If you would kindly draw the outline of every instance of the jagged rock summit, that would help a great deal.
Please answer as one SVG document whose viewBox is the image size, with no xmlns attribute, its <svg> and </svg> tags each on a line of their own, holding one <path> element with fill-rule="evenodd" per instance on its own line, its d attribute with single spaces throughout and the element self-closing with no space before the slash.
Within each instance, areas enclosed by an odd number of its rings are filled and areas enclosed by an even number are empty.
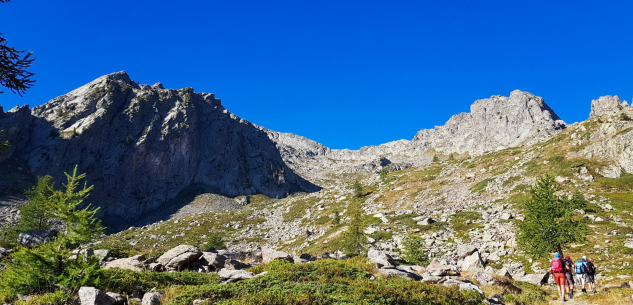
<svg viewBox="0 0 633 305">
<path fill-rule="evenodd" d="M 332 170 L 340 173 L 369 172 L 379 170 L 385 166 L 393 164 L 394 169 L 425 164 L 431 161 L 433 153 L 429 154 L 429 150 L 443 154 L 453 153 L 475 155 L 521 145 L 527 145 L 548 139 L 562 130 L 567 126 L 541 98 L 527 92 L 516 90 L 507 97 L 499 96 L 478 100 L 472 104 L 470 113 L 462 113 L 452 116 L 445 125 L 429 129 L 420 130 L 412 140 L 399 140 L 376 146 L 363 147 L 358 150 L 339 149 L 331 149 L 319 143 L 297 135 L 266 130 L 270 139 L 276 143 L 286 163 L 296 171 L 308 178 L 324 179 Z"/>
<path fill-rule="evenodd" d="M 80 171 L 88 173 L 88 183 L 96 185 L 90 197 L 90 202 L 102 208 L 103 215 L 134 220 L 171 199 L 190 186 L 205 186 L 212 192 L 229 196 L 263 194 L 274 198 L 300 191 L 311 192 L 320 188 L 297 175 L 285 165 L 275 145 L 259 128 L 229 112 L 213 94 L 193 92 L 193 88 L 164 89 L 160 83 L 153 86 L 136 84 L 124 71 L 97 78 L 92 82 L 31 110 L 26 106 L 5 113 L 0 111 L 0 130 L 4 130 L 11 146 L 0 159 L 12 158 L 26 164 L 29 170 L 37 176 L 52 175 L 60 183 L 63 179 L 63 172 L 70 172 L 77 163 Z"/>
<path fill-rule="evenodd" d="M 467 153 L 475 155 L 544 140 L 564 129 L 566 125 L 545 102 L 542 98 L 527 92 L 514 90 L 509 97 L 499 96 L 493 96 L 488 99 L 477 100 L 472 104 L 470 113 L 462 113 L 452 116 L 445 125 L 419 131 L 412 141 L 417 146 L 427 146 L 441 152 L 450 153 Z"/>
</svg>

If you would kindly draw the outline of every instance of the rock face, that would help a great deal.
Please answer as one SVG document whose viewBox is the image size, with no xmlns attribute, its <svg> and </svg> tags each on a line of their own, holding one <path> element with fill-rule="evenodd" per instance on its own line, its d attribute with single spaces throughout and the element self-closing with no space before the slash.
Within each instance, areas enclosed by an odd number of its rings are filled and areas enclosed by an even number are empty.
<svg viewBox="0 0 633 305">
<path fill-rule="evenodd" d="M 268 248 L 262 248 L 261 252 L 262 254 L 262 263 L 266 264 L 272 261 L 277 260 L 287 261 L 291 263 L 294 263 L 294 259 L 293 259 L 292 255 L 288 254 L 288 253 Z"/>
<path fill-rule="evenodd" d="M 603 96 L 596 100 L 592 100 L 591 104 L 591 108 L 590 117 L 592 118 L 601 116 L 606 115 L 611 115 L 619 112 L 629 107 L 628 103 L 625 101 L 621 101 L 617 95 L 615 96 Z"/>
<path fill-rule="evenodd" d="M 529 93 L 516 90 L 509 97 L 497 96 L 476 101 L 472 104 L 470 113 L 462 113 L 452 116 L 445 125 L 419 131 L 411 141 L 400 140 L 376 146 L 369 146 L 356 150 L 341 150 L 331 149 L 319 143 L 297 135 L 265 130 L 271 140 L 275 142 L 284 160 L 293 170 L 310 179 L 320 179 L 326 177 L 328 172 L 352 173 L 361 172 L 379 172 L 383 168 L 394 167 L 398 169 L 430 163 L 433 157 L 422 155 L 431 148 L 441 153 L 468 153 L 472 155 L 479 155 L 488 152 L 545 140 L 564 129 L 566 125 L 542 99 Z"/>
<path fill-rule="evenodd" d="M 159 86 L 136 85 L 124 71 L 101 77 L 90 83 L 33 109 L 26 106 L 6 112 L 0 111 L 0 130 L 5 130 L 3 137 L 12 143 L 0 159 L 13 158 L 26 163 L 36 176 L 51 175 L 59 182 L 64 180 L 63 172 L 70 172 L 79 163 L 79 171 L 87 173 L 88 183 L 96 185 L 90 196 L 91 204 L 101 207 L 102 215 L 134 220 L 146 212 L 154 210 L 192 185 L 203 185 L 220 194 L 231 196 L 257 194 L 264 194 L 270 197 L 283 197 L 298 191 L 312 192 L 320 188 L 297 175 L 285 165 L 275 145 L 262 129 L 228 112 L 212 94 L 194 92 L 192 88 L 176 90 L 163 89 Z"/>
<path fill-rule="evenodd" d="M 132 257 L 113 260 L 106 263 L 102 266 L 102 269 L 107 269 L 116 268 L 135 271 L 139 272 L 144 271 L 146 267 L 144 263 L 146 259 L 144 255 L 137 255 Z"/>
<path fill-rule="evenodd" d="M 471 112 L 454 115 L 444 126 L 439 126 L 434 129 L 421 130 L 412 141 L 415 146 L 431 147 L 438 151 L 448 153 L 468 153 L 475 155 L 516 146 L 526 142 L 532 142 L 546 139 L 564 129 L 566 125 L 541 98 L 529 93 L 516 90 L 510 93 L 510 97 L 494 96 L 488 99 L 477 100 L 471 106 Z"/>
</svg>

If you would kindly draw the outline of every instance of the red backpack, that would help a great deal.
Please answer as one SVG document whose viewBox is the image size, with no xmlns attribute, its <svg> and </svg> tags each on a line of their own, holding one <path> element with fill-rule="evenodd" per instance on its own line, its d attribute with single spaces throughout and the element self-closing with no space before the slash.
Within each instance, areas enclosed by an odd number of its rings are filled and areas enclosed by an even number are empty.
<svg viewBox="0 0 633 305">
<path fill-rule="evenodd" d="M 563 273 L 563 263 L 561 259 L 559 258 L 553 258 L 551 262 L 551 269 L 550 269 L 552 273 Z"/>
</svg>

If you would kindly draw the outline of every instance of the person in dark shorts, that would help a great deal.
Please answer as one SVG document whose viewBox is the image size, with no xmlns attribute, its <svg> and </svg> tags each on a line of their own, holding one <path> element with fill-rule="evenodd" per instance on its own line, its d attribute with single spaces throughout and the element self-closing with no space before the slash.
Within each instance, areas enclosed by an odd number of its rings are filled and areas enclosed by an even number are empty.
<svg viewBox="0 0 633 305">
<path fill-rule="evenodd" d="M 583 256 L 582 259 L 586 267 L 587 272 L 585 274 L 585 281 L 588 285 L 587 289 L 588 288 L 594 293 L 596 293 L 595 281 L 595 277 L 596 269 L 595 265 L 592 261 L 588 260 L 586 256 Z"/>
<path fill-rule="evenodd" d="M 565 289 L 567 294 L 570 299 L 573 298 L 575 281 L 574 280 L 574 276 L 573 272 L 574 267 L 574 263 L 570 258 L 568 255 L 563 261 L 564 268 L 565 272 Z"/>
</svg>

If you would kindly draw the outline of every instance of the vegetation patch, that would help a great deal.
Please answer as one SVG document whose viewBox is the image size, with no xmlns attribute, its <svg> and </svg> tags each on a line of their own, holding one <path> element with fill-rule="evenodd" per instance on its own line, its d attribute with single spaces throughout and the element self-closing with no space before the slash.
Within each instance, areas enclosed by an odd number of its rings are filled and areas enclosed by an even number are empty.
<svg viewBox="0 0 633 305">
<path fill-rule="evenodd" d="M 484 191 L 489 182 L 496 180 L 493 178 L 487 178 L 477 183 L 473 186 L 470 189 L 472 193 L 480 192 L 484 192 Z"/>
<path fill-rule="evenodd" d="M 483 220 L 481 214 L 482 213 L 471 211 L 461 211 L 452 215 L 450 223 L 452 228 L 456 231 L 458 237 L 463 238 L 468 236 L 468 231 L 474 228 L 479 228 L 484 227 L 476 221 Z"/>
<path fill-rule="evenodd" d="M 457 287 L 447 287 L 406 280 L 401 278 L 379 279 L 370 279 L 374 266 L 361 258 L 353 258 L 348 260 L 323 260 L 308 264 L 292 264 L 285 262 L 273 262 L 250 270 L 256 273 L 267 271 L 267 274 L 233 284 L 214 284 L 190 287 L 184 287 L 177 295 L 166 301 L 171 305 L 189 305 L 196 299 L 206 299 L 213 304 L 415 304 L 481 304 L 482 298 L 476 293 L 466 291 L 460 292 Z"/>
</svg>

